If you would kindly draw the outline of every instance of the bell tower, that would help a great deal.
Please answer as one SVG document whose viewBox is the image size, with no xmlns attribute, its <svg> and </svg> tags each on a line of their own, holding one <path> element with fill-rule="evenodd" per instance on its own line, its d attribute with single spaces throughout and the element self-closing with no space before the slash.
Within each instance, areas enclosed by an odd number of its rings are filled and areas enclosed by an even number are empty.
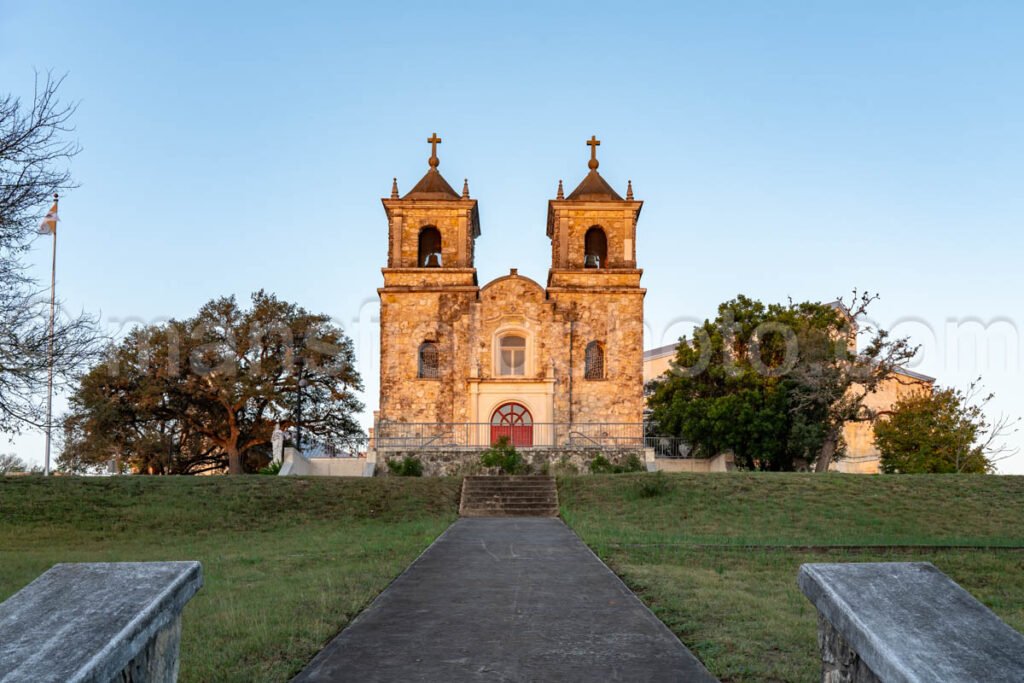
<svg viewBox="0 0 1024 683">
<path fill-rule="evenodd" d="M 547 234 L 551 241 L 551 267 L 548 275 L 547 294 L 565 321 L 568 350 L 566 365 L 561 374 L 565 391 L 564 407 L 559 412 L 571 421 L 599 421 L 639 424 L 643 419 L 642 355 L 643 351 L 643 302 L 646 291 L 640 285 L 642 271 L 636 267 L 636 228 L 643 202 L 634 200 L 631 182 L 627 183 L 625 199 L 598 173 L 597 147 L 602 143 L 593 135 L 586 143 L 590 148 L 589 171 L 576 188 L 566 197 L 560 180 L 556 198 L 548 203 Z"/>
<path fill-rule="evenodd" d="M 461 197 L 438 172 L 437 145 L 443 141 L 435 133 L 428 140 L 432 149 L 427 173 L 406 195 L 399 197 L 397 179 L 393 180 L 391 196 L 382 200 L 389 224 L 389 244 L 388 269 L 427 268 L 473 268 L 475 239 L 480 235 L 480 227 L 477 202 L 469 196 L 468 181 L 464 182 Z"/>
<path fill-rule="evenodd" d="M 547 231 L 552 247 L 552 261 L 548 285 L 556 285 L 566 271 L 589 270 L 595 274 L 636 269 L 636 225 L 643 203 L 633 199 L 631 181 L 628 185 L 625 200 L 620 196 L 598 172 L 597 147 L 602 143 L 594 136 L 586 143 L 590 148 L 589 172 L 578 186 L 566 198 L 560 180 L 556 199 L 549 201 Z M 570 275 L 572 282 L 579 281 Z"/>
<path fill-rule="evenodd" d="M 408 193 L 400 197 L 396 178 L 393 182 L 391 196 L 382 200 L 388 223 L 388 245 L 387 266 L 382 269 L 384 286 L 377 291 L 380 297 L 381 354 L 379 420 L 427 423 L 449 423 L 460 419 L 455 407 L 467 405 L 464 381 L 461 385 L 453 379 L 467 373 L 464 367 L 469 353 L 468 313 L 479 292 L 474 261 L 474 241 L 481 235 L 477 201 L 469 196 L 468 180 L 459 195 L 440 174 L 437 147 L 441 140 L 435 133 L 426 140 L 431 146 L 428 171 Z"/>
</svg>

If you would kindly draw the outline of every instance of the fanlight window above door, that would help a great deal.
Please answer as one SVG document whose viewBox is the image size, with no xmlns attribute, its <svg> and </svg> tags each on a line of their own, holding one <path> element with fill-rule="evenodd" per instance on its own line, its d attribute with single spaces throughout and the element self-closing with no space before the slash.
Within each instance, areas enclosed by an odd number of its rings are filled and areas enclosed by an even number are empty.
<svg viewBox="0 0 1024 683">
<path fill-rule="evenodd" d="M 506 376 L 524 376 L 526 363 L 526 340 L 523 336 L 515 335 L 507 335 L 500 339 L 498 359 L 499 363 L 499 375 Z"/>
</svg>

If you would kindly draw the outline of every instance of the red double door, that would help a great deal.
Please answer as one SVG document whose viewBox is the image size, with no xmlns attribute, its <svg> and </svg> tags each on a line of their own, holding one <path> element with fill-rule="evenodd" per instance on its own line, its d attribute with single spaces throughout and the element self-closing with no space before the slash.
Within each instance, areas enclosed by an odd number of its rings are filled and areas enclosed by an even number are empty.
<svg viewBox="0 0 1024 683">
<path fill-rule="evenodd" d="M 514 447 L 531 447 L 533 443 L 533 425 L 531 413 L 522 404 L 511 402 L 501 405 L 493 414 L 491 420 L 491 444 L 496 443 L 502 436 L 507 437 Z"/>
</svg>

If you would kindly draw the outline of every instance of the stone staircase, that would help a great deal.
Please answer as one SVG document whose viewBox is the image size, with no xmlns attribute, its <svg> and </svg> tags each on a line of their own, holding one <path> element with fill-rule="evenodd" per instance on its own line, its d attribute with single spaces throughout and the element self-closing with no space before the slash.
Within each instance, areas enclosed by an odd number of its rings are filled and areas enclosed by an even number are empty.
<svg viewBox="0 0 1024 683">
<path fill-rule="evenodd" d="M 460 509 L 461 516 L 483 517 L 487 516 L 498 517 L 525 516 L 557 517 L 559 511 L 557 490 L 554 477 L 546 476 L 467 476 L 463 481 Z"/>
</svg>

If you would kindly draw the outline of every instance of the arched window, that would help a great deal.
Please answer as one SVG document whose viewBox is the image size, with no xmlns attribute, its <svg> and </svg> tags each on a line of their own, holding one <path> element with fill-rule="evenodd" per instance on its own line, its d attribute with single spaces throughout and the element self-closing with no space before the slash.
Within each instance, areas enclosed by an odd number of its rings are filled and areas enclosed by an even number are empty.
<svg viewBox="0 0 1024 683">
<path fill-rule="evenodd" d="M 418 378 L 438 378 L 440 375 L 440 370 L 439 353 L 437 344 L 430 341 L 426 341 L 421 344 L 419 348 L 418 361 Z"/>
<path fill-rule="evenodd" d="M 604 379 L 604 349 L 600 342 L 596 341 L 592 341 L 586 346 L 585 355 L 585 379 L 590 380 Z"/>
<path fill-rule="evenodd" d="M 605 233 L 601 227 L 594 226 L 589 229 L 585 235 L 585 251 L 584 268 L 602 268 L 607 267 L 607 239 Z"/>
<path fill-rule="evenodd" d="M 433 226 L 426 226 L 419 232 L 418 257 L 417 267 L 426 268 L 438 268 L 442 266 L 441 257 L 441 235 L 437 228 Z"/>
<path fill-rule="evenodd" d="M 526 356 L 526 339 L 522 336 L 513 334 L 501 337 L 499 344 L 499 375 L 508 376 L 525 376 Z"/>
</svg>

